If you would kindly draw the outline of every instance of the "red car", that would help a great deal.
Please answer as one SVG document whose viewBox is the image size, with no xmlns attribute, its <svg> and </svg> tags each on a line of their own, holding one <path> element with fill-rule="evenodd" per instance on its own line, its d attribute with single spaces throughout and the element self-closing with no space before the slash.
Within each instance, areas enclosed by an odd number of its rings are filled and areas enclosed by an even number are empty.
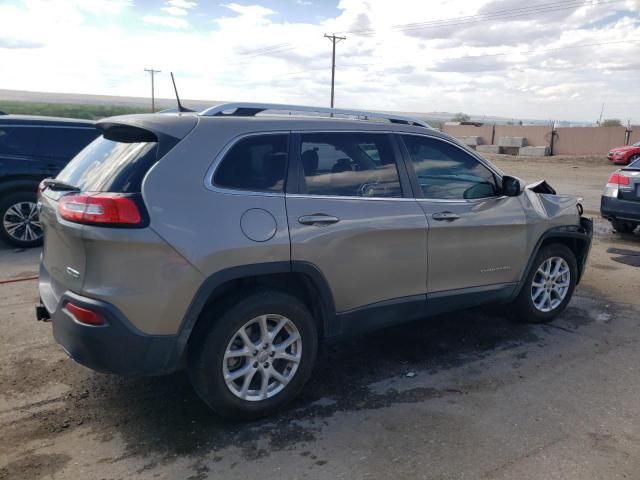
<svg viewBox="0 0 640 480">
<path fill-rule="evenodd" d="M 636 160 L 640 159 L 640 141 L 632 145 L 614 148 L 610 150 L 607 156 L 608 159 L 611 163 L 616 164 L 626 165 Z"/>
</svg>

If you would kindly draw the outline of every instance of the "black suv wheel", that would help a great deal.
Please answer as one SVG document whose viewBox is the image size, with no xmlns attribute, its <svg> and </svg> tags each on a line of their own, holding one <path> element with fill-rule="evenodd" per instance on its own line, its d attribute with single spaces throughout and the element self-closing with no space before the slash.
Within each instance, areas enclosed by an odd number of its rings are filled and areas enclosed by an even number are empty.
<svg viewBox="0 0 640 480">
<path fill-rule="evenodd" d="M 512 318 L 517 322 L 526 323 L 543 323 L 550 322 L 565 309 L 571 298 L 576 284 L 578 268 L 574 253 L 564 245 L 555 243 L 544 247 L 539 251 L 514 303 L 514 307 L 511 311 Z"/>
<path fill-rule="evenodd" d="M 13 246 L 25 248 L 38 246 L 42 244 L 43 234 L 37 209 L 37 197 L 36 192 L 22 191 L 8 193 L 0 202 L 0 236 L 7 243 Z"/>
<path fill-rule="evenodd" d="M 269 415 L 294 398 L 300 391 L 310 376 L 317 350 L 317 333 L 313 318 L 307 309 L 296 297 L 276 291 L 259 291 L 245 298 L 224 312 L 219 318 L 201 319 L 211 321 L 212 325 L 199 344 L 195 345 L 189 357 L 189 372 L 193 386 L 202 399 L 214 410 L 222 415 L 242 419 L 253 419 Z"/>
<path fill-rule="evenodd" d="M 631 222 L 627 222 L 618 220 L 611 220 L 611 224 L 613 228 L 616 232 L 623 233 L 630 233 L 634 231 L 637 226 L 637 224 Z"/>
</svg>

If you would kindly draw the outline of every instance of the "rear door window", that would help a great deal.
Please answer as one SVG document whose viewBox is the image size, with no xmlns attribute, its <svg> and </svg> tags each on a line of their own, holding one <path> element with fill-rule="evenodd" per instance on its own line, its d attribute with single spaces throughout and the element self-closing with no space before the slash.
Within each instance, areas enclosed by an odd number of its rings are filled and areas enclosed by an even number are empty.
<svg viewBox="0 0 640 480">
<path fill-rule="evenodd" d="M 36 153 L 40 156 L 66 160 L 71 159 L 83 149 L 87 145 L 98 136 L 98 132 L 93 128 L 54 127 L 47 127 L 43 129 L 39 144 Z"/>
<path fill-rule="evenodd" d="M 301 135 L 301 149 L 300 153 L 304 176 L 304 190 L 311 195 L 363 197 L 402 197 L 402 192 L 394 154 L 388 134 L 350 133 L 310 133 Z"/>
<path fill-rule="evenodd" d="M 267 192 L 282 192 L 284 188 L 284 182 L 288 153 L 288 134 L 265 134 L 247 137 L 238 141 L 225 155 L 214 176 L 214 183 L 222 188 Z"/>
<path fill-rule="evenodd" d="M 29 156 L 33 154 L 43 128 L 28 126 L 18 126 L 0 125 L 0 155 L 23 156 Z"/>
<path fill-rule="evenodd" d="M 158 142 L 129 142 L 110 140 L 100 136 L 79 153 L 60 173 L 57 179 L 75 186 L 85 192 L 105 192 L 136 193 L 140 192 L 143 178 L 151 167 L 157 160 Z"/>
</svg>

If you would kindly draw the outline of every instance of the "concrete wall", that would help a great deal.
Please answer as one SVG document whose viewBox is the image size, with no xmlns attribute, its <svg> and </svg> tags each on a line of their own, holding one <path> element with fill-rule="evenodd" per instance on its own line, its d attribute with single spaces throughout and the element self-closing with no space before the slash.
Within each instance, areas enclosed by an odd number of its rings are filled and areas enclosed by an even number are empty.
<svg viewBox="0 0 640 480">
<path fill-rule="evenodd" d="M 625 145 L 625 127 L 595 127 L 573 128 L 568 127 L 566 128 L 557 128 L 554 142 L 553 155 L 561 155 L 606 154 L 612 147 Z"/>
<path fill-rule="evenodd" d="M 557 128 L 554 140 L 553 155 L 602 155 L 607 153 L 612 147 L 625 145 L 625 127 L 564 127 Z M 478 127 L 470 125 L 444 125 L 444 132 L 455 137 L 477 136 L 482 138 L 482 143 L 486 145 L 497 145 L 500 137 L 526 137 L 526 145 L 533 146 L 550 146 L 550 127 L 542 126 L 496 125 L 494 139 L 492 143 L 492 125 L 485 125 Z M 629 145 L 640 141 L 640 126 L 632 126 Z"/>
<path fill-rule="evenodd" d="M 482 144 L 488 145 L 492 143 L 492 137 L 493 125 L 485 125 L 478 127 L 471 125 L 444 125 L 443 130 L 446 133 L 457 138 L 462 137 L 477 136 L 482 138 Z"/>
<path fill-rule="evenodd" d="M 508 125 L 496 125 L 495 130 L 496 143 L 500 137 L 522 137 L 526 138 L 526 145 L 533 146 L 549 146 L 551 126 L 530 126 Z"/>
</svg>

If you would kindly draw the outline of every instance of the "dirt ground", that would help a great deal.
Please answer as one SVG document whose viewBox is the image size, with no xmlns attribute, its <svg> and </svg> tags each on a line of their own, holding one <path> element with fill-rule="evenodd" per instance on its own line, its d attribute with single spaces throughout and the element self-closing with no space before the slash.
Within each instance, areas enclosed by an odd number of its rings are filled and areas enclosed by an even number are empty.
<svg viewBox="0 0 640 480">
<path fill-rule="evenodd" d="M 35 280 L 0 284 L 0 479 L 255 479 L 591 479 L 640 478 L 640 306 L 638 295 L 640 256 L 609 253 L 611 247 L 640 253 L 640 235 L 614 235 L 605 221 L 598 219 L 587 273 L 567 311 L 550 326 L 514 325 L 495 309 L 475 309 L 405 325 L 328 346 L 321 355 L 311 381 L 299 399 L 284 412 L 272 418 L 248 424 L 231 423 L 210 413 L 192 390 L 184 372 L 167 377 L 127 379 L 96 373 L 73 363 L 53 342 L 50 325 L 34 321 L 33 305 L 37 297 Z M 531 182 L 544 177 L 559 191 L 582 195 L 586 213 L 596 218 L 601 190 L 613 168 L 599 159 L 557 159 L 527 160 L 498 156 L 493 160 L 505 171 Z M 0 246 L 0 281 L 27 277 L 36 273 L 39 250 L 19 252 Z"/>
</svg>

